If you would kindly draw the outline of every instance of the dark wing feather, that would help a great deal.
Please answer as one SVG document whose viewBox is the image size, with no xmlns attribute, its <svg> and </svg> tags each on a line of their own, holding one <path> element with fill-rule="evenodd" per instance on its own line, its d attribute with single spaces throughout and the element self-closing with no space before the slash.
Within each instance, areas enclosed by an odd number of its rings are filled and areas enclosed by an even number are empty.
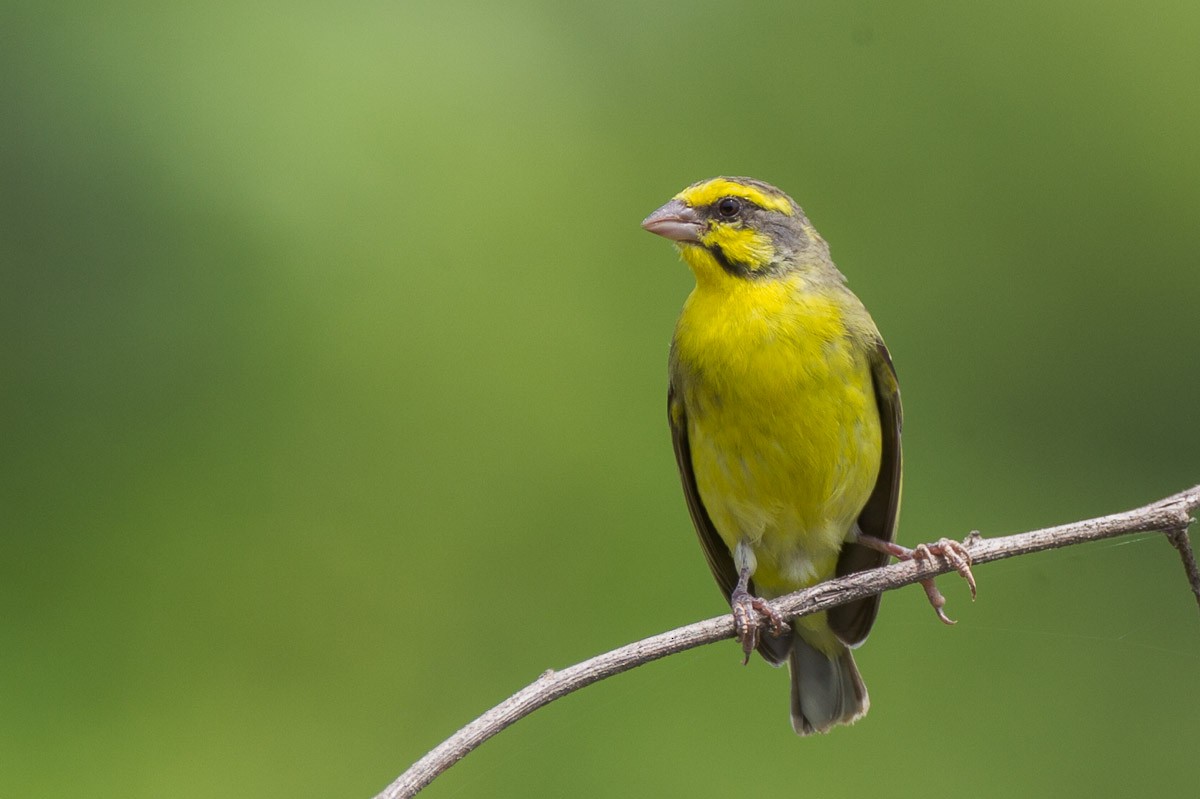
<svg viewBox="0 0 1200 799">
<path fill-rule="evenodd" d="M 716 530 L 702 501 L 695 479 L 687 430 L 686 409 L 672 382 L 668 394 L 668 419 L 671 430 L 672 440 L 686 502 L 696 531 L 710 569 L 728 602 L 737 583 L 737 573 L 731 553 Z M 766 633 L 760 639 L 758 651 L 770 663 L 778 665 L 787 660 L 791 647 L 791 634 L 775 637 Z M 748 589 L 752 595 L 757 595 L 752 579 Z"/>
<path fill-rule="evenodd" d="M 858 518 L 858 529 L 863 533 L 887 541 L 893 541 L 899 509 L 902 473 L 901 438 L 902 414 L 898 383 L 890 354 L 880 339 L 871 355 L 871 368 L 882 433 L 882 453 L 879 475 L 874 489 Z M 881 595 L 874 595 L 832 609 L 827 616 L 831 627 L 841 640 L 852 646 L 859 644 L 866 638 L 878 612 Z M 887 555 L 848 541 L 842 548 L 836 570 L 837 577 L 882 566 L 887 562 Z"/>
</svg>

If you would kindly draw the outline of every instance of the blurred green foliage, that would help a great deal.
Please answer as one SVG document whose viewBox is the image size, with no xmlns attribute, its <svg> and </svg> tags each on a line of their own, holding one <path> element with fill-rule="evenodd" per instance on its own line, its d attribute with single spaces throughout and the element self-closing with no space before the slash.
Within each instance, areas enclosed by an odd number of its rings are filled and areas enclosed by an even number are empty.
<svg viewBox="0 0 1200 799">
<path fill-rule="evenodd" d="M 3 457 L 0 461 L 0 796 L 370 796 L 441 739 L 545 670 L 722 610 L 680 498 L 664 417 L 666 341 L 691 279 L 666 244 L 638 229 L 643 216 L 690 181 L 725 172 L 776 182 L 804 205 L 887 337 L 901 375 L 907 409 L 904 541 L 1013 531 L 1128 508 L 1199 481 L 1200 117 L 1200 7 L 1186 3 L 632 3 L 517 3 L 7 4 L 0 40 L 0 362 Z M 785 676 L 757 662 L 742 670 L 734 643 L 675 657 L 575 694 L 505 732 L 433 784 L 428 796 L 1149 796 L 1186 794 L 1200 750 L 1200 623 L 1169 545 L 1152 536 L 982 567 L 978 603 L 944 578 L 958 627 L 943 629 L 916 588 L 891 594 L 860 661 L 874 704 L 864 723 L 805 741 L 789 731 Z"/>
</svg>

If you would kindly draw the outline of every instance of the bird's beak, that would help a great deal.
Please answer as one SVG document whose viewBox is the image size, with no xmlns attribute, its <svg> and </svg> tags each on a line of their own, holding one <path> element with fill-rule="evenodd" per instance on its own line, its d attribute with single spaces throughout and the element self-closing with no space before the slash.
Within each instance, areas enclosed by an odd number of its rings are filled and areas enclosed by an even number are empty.
<svg viewBox="0 0 1200 799">
<path fill-rule="evenodd" d="M 647 217 L 641 224 L 644 229 L 650 232 L 676 242 L 699 242 L 703 224 L 697 212 L 679 200 L 671 200 Z"/>
</svg>

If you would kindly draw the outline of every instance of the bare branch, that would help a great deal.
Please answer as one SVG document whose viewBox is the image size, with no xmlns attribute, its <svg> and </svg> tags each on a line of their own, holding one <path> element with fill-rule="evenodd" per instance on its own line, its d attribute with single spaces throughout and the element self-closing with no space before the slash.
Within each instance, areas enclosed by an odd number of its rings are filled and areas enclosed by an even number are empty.
<svg viewBox="0 0 1200 799">
<path fill-rule="evenodd" d="M 431 781 L 487 739 L 551 701 L 603 679 L 672 654 L 733 637 L 735 624 L 728 614 L 640 640 L 559 671 L 548 670 L 534 682 L 473 721 L 428 753 L 383 791 L 375 799 L 403 799 L 414 796 Z M 973 532 L 964 542 L 975 564 L 1130 534 L 1148 532 L 1164 532 L 1181 556 L 1191 589 L 1200 604 L 1200 575 L 1188 539 L 1187 530 L 1192 521 L 1190 513 L 1200 507 L 1200 484 L 1187 490 L 1137 509 L 1112 515 L 1009 536 L 985 539 Z M 903 562 L 835 579 L 774 600 L 771 605 L 786 619 L 812 614 L 870 595 L 904 586 L 955 569 L 950 563 L 941 560 Z"/>
</svg>

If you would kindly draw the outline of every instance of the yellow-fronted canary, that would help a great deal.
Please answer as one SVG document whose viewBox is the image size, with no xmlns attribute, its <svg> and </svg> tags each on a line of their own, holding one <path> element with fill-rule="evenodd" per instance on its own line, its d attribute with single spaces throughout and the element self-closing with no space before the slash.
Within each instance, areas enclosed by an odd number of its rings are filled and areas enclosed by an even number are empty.
<svg viewBox="0 0 1200 799">
<path fill-rule="evenodd" d="M 769 663 L 791 667 L 791 721 L 797 733 L 823 732 L 838 724 L 854 722 L 868 710 L 868 693 L 849 649 L 863 643 L 875 619 L 881 598 L 872 596 L 784 625 L 764 601 L 839 575 L 884 565 L 888 554 L 912 553 L 892 544 L 901 496 L 901 403 L 893 363 L 874 322 L 831 259 L 828 246 L 790 196 L 771 185 L 744 177 L 717 177 L 687 187 L 641 223 L 645 229 L 674 241 L 697 282 L 678 320 L 670 350 L 668 416 L 687 505 L 712 572 L 731 604 L 744 651 L 758 650 Z M 759 636 L 762 621 L 774 628 Z"/>
</svg>

